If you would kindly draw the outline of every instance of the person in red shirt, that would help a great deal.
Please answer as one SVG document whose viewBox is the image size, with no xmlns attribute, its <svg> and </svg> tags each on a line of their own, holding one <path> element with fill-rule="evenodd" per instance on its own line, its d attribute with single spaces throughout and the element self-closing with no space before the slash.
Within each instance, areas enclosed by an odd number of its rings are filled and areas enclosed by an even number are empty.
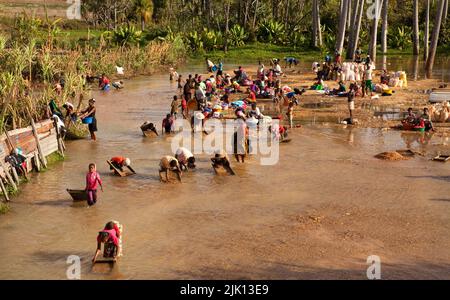
<svg viewBox="0 0 450 300">
<path fill-rule="evenodd" d="M 112 165 L 121 171 L 123 171 L 123 167 L 127 167 L 130 166 L 131 162 L 129 158 L 126 158 L 121 156 L 117 156 L 110 159 Z M 114 170 L 112 169 L 114 168 L 110 167 L 111 170 Z"/>
<path fill-rule="evenodd" d="M 247 98 L 248 101 L 251 102 L 256 102 L 256 95 L 254 91 L 252 91 L 249 87 L 247 90 L 249 94 L 249 96 Z"/>
<path fill-rule="evenodd" d="M 182 96 L 181 106 L 182 110 L 182 114 L 185 119 L 187 119 L 188 109 L 187 102 L 184 96 Z"/>
<path fill-rule="evenodd" d="M 102 75 L 99 81 L 99 87 L 103 90 L 109 90 L 110 84 L 110 80 L 105 76 L 107 75 L 103 74 Z"/>
<path fill-rule="evenodd" d="M 101 251 L 101 244 L 103 243 L 105 244 L 104 248 L 104 252 L 103 256 L 106 258 L 112 258 L 116 260 L 117 256 L 120 256 L 121 250 L 121 245 L 120 241 L 121 237 L 121 233 L 117 222 L 111 221 L 107 223 L 102 231 L 100 231 L 97 237 L 97 248 L 94 256 L 91 262 L 95 263 L 98 256 Z"/>
</svg>

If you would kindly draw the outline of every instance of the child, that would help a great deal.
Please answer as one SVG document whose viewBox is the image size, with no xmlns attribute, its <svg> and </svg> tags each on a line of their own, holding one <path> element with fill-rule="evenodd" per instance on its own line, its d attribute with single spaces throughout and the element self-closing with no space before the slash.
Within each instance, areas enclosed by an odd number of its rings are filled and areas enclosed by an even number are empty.
<svg viewBox="0 0 450 300">
<path fill-rule="evenodd" d="M 104 252 L 103 256 L 106 258 L 113 258 L 114 260 L 118 257 L 122 256 L 122 243 L 121 230 L 122 226 L 116 221 L 111 221 L 107 223 L 102 231 L 100 231 L 97 237 L 97 247 L 96 252 L 92 261 L 95 264 L 97 257 L 101 251 L 101 243 L 105 244 L 104 248 Z"/>
<path fill-rule="evenodd" d="M 177 117 L 179 103 L 178 105 L 178 97 L 175 95 L 174 94 L 173 99 L 171 103 L 171 113 L 170 113 L 174 118 L 175 120 Z"/>
<path fill-rule="evenodd" d="M 182 114 L 184 119 L 187 119 L 188 115 L 188 109 L 187 102 L 184 96 L 182 96 L 181 106 L 182 110 Z"/>
<path fill-rule="evenodd" d="M 177 81 L 178 85 L 179 93 L 183 93 L 182 77 L 182 75 L 179 75 Z"/>
<path fill-rule="evenodd" d="M 96 166 L 94 163 L 90 163 L 92 164 L 89 164 L 89 171 L 86 176 L 86 187 L 85 189 L 88 195 L 88 205 L 91 206 L 95 205 L 97 200 L 97 184 L 99 184 L 101 188 L 101 189 L 103 193 L 102 181 L 99 174 L 96 170 Z"/>
</svg>

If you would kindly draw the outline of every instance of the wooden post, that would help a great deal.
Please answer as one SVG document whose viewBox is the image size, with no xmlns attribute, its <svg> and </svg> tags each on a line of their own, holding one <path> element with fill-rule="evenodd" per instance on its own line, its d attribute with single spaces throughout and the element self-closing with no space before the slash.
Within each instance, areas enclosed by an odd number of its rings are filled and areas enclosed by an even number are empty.
<svg viewBox="0 0 450 300">
<path fill-rule="evenodd" d="M 13 175 L 13 177 L 18 187 L 20 184 L 20 179 L 15 168 L 11 166 L 11 171 Z"/>
<path fill-rule="evenodd" d="M 0 179 L 0 186 L 3 194 L 6 201 L 7 202 L 11 201 L 10 200 L 8 194 L 8 193 L 5 186 L 3 182 L 3 178 L 1 176 Z"/>
<path fill-rule="evenodd" d="M 7 179 L 9 183 L 13 188 L 14 190 L 18 190 L 16 183 L 14 181 L 8 171 L 3 161 L 1 159 L 0 161 L 0 165 L 3 169 Z"/>
<path fill-rule="evenodd" d="M 10 151 L 14 150 L 15 148 L 13 144 L 9 135 L 8 131 L 5 129 L 4 131 L 9 145 L 11 149 Z"/>
<path fill-rule="evenodd" d="M 37 152 L 34 152 L 34 161 L 37 172 L 40 172 L 41 168 L 40 164 L 40 160 Z"/>
<path fill-rule="evenodd" d="M 39 154 L 41 161 L 45 169 L 46 167 L 47 169 L 47 161 L 45 156 L 43 152 L 41 147 L 39 138 L 34 121 L 35 120 L 31 119 L 31 123 L 33 131 L 34 136 L 36 141 Z"/>
</svg>

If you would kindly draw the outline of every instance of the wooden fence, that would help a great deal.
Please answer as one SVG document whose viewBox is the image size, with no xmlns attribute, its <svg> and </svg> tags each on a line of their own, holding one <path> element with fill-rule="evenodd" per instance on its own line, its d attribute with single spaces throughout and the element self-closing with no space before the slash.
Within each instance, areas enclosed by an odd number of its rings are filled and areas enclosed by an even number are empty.
<svg viewBox="0 0 450 300">
<path fill-rule="evenodd" d="M 0 184 L 1 190 L 6 201 L 9 201 L 8 191 L 5 184 L 17 190 L 20 183 L 20 179 L 15 168 L 4 159 L 13 152 L 17 148 L 22 149 L 22 155 L 26 157 L 26 171 L 25 175 L 33 170 L 40 171 L 42 167 L 47 168 L 47 161 L 46 157 L 57 151 L 64 156 L 65 145 L 59 129 L 56 120 L 49 119 L 35 124 L 32 119 L 30 126 L 3 133 L 0 137 Z"/>
</svg>

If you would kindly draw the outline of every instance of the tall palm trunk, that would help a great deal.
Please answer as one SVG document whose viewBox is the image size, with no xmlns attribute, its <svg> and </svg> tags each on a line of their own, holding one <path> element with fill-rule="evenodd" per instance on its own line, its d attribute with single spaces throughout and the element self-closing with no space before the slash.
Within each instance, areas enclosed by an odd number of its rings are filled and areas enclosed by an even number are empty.
<svg viewBox="0 0 450 300">
<path fill-rule="evenodd" d="M 424 60 L 426 61 L 428 57 L 429 47 L 429 26 L 430 8 L 430 0 L 425 0 L 427 1 L 426 16 L 425 26 L 424 41 Z"/>
<path fill-rule="evenodd" d="M 349 56 L 350 59 L 353 59 L 357 48 L 359 43 L 359 37 L 362 20 L 363 12 L 364 8 L 365 0 L 360 0 L 360 3 L 358 9 L 358 13 L 356 17 L 355 25 L 355 29 L 353 37 L 352 42 L 351 48 L 349 48 L 350 52 L 348 56 Z"/>
<path fill-rule="evenodd" d="M 419 16 L 418 18 L 419 5 L 418 0 L 414 0 L 413 3 L 413 53 L 414 55 L 418 55 L 419 53 Z"/>
<path fill-rule="evenodd" d="M 320 19 L 319 4 L 318 0 L 313 0 L 312 3 L 312 43 L 314 47 L 321 47 L 322 45 L 322 38 L 320 24 Z"/>
<path fill-rule="evenodd" d="M 316 0 L 316 5 L 317 19 L 316 17 L 317 23 L 317 27 L 318 45 L 320 47 L 322 47 L 323 43 L 322 38 L 321 24 L 320 17 L 320 9 L 319 2 L 320 1 Z"/>
<path fill-rule="evenodd" d="M 382 13 L 382 20 L 383 18 L 382 24 L 381 43 L 382 54 L 383 53 L 387 53 L 387 42 L 388 22 L 388 12 L 389 0 L 384 0 L 383 8 Z"/>
<path fill-rule="evenodd" d="M 372 22 L 371 41 L 369 45 L 369 54 L 372 60 L 375 61 L 376 59 L 377 42 L 378 24 L 379 19 L 382 6 L 384 1 L 383 0 L 380 0 L 376 1 L 374 16 Z"/>
<path fill-rule="evenodd" d="M 317 0 L 312 0 L 312 20 L 311 18 L 312 24 L 312 45 L 315 47 L 317 47 L 317 31 L 316 24 L 317 12 L 317 8 L 316 4 Z"/>
<path fill-rule="evenodd" d="M 437 47 L 440 31 L 440 29 L 444 13 L 445 0 L 439 0 L 437 7 L 436 15 L 433 29 L 431 42 L 430 49 L 428 57 L 426 64 L 426 73 L 428 78 L 430 78 L 432 74 L 432 71 L 434 63 Z"/>
<path fill-rule="evenodd" d="M 354 0 L 354 6 L 352 10 L 352 16 L 350 21 L 349 34 L 349 41 L 347 47 L 347 53 L 346 55 L 347 59 L 353 59 L 354 54 L 353 50 L 353 46 L 355 42 L 357 27 L 359 19 L 358 20 L 360 7 L 362 1 L 360 0 Z"/>
<path fill-rule="evenodd" d="M 228 44 L 229 32 L 229 28 L 230 14 L 231 0 L 225 0 L 224 4 L 225 18 L 225 29 L 224 48 L 224 52 L 226 53 L 228 50 Z"/>
<path fill-rule="evenodd" d="M 342 10 L 341 8 L 340 16 L 339 27 L 338 36 L 336 40 L 336 47 L 335 47 L 338 52 L 341 53 L 343 48 L 345 36 L 346 28 L 347 16 L 349 8 L 349 0 L 341 0 L 341 4 Z"/>
<path fill-rule="evenodd" d="M 445 0 L 444 10 L 443 14 L 444 14 L 443 16 L 444 24 L 447 18 L 448 10 L 448 4 L 449 0 Z"/>
<path fill-rule="evenodd" d="M 347 17 L 346 28 L 348 31 L 351 25 L 352 11 L 352 4 L 353 6 L 352 2 L 355 1 L 355 2 L 358 0 L 348 0 L 348 6 Z"/>
</svg>

